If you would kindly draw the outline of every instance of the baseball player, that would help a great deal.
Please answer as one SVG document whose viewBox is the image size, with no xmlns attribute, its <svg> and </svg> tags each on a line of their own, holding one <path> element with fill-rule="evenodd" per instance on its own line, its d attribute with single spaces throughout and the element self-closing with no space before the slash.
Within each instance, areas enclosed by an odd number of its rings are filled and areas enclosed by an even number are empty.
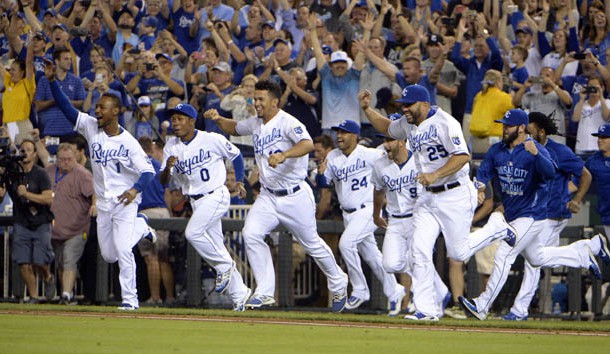
<svg viewBox="0 0 610 354">
<path fill-rule="evenodd" d="M 230 194 L 225 184 L 226 176 L 225 158 L 233 161 L 240 196 L 245 197 L 246 193 L 243 185 L 244 169 L 243 159 L 239 150 L 223 136 L 219 134 L 206 132 L 194 129 L 198 111 L 190 104 L 179 104 L 174 108 L 168 111 L 175 136 L 168 141 L 164 149 L 164 156 L 160 176 L 161 184 L 168 184 L 171 175 L 184 194 L 190 201 L 193 211 L 185 231 L 185 237 L 197 251 L 217 272 L 215 291 L 221 293 L 228 289 L 235 311 L 244 311 L 246 302 L 252 292 L 245 284 L 225 246 L 221 222 L 221 217 L 229 210 Z"/>
<path fill-rule="evenodd" d="M 511 267 L 518 254 L 522 253 L 527 262 L 535 267 L 552 267 L 557 266 L 588 267 L 596 277 L 601 278 L 600 270 L 590 247 L 591 240 L 582 240 L 563 247 L 543 247 L 544 240 L 539 237 L 546 225 L 547 199 L 543 196 L 549 193 L 545 185 L 553 182 L 556 170 L 555 166 L 546 148 L 526 135 L 529 122 L 527 113 L 520 109 L 512 109 L 507 112 L 502 119 L 496 122 L 503 123 L 503 140 L 491 147 L 477 172 L 477 180 L 486 184 L 494 175 L 499 180 L 501 197 L 506 218 L 517 231 L 517 237 L 515 245 L 511 247 L 503 243 L 499 246 L 494 259 L 494 268 L 484 291 L 477 299 L 458 298 L 466 310 L 480 320 L 484 320 L 490 307 L 504 285 Z"/>
<path fill-rule="evenodd" d="M 373 233 L 377 228 L 373 221 L 373 185 L 371 181 L 373 163 L 385 154 L 379 149 L 367 148 L 357 143 L 360 132 L 360 126 L 355 121 L 346 120 L 337 126 L 330 128 L 337 132 L 337 140 L 338 148 L 331 151 L 318 169 L 318 186 L 322 187 L 329 186 L 329 181 L 334 184 L 343 215 L 345 229 L 340 238 L 339 247 L 341 255 L 347 266 L 349 278 L 352 285 L 352 292 L 347 301 L 346 309 L 355 309 L 370 299 L 370 294 L 361 265 L 360 256 L 366 261 L 373 273 L 382 282 L 384 293 L 388 299 L 391 307 L 400 311 L 400 304 L 405 295 L 405 288 L 397 283 L 395 276 L 385 271 L 382 262 L 382 255 L 378 247 Z"/>
<path fill-rule="evenodd" d="M 97 199 L 96 207 L 98 211 L 97 222 L 98 240 L 102 256 L 106 262 L 113 263 L 118 261 L 122 301 L 119 310 L 137 310 L 139 306 L 136 285 L 136 265 L 132 249 L 144 236 L 154 242 L 156 238 L 154 231 L 148 227 L 144 217 L 137 217 L 137 207 L 140 201 L 142 188 L 154 178 L 153 166 L 135 138 L 119 125 L 118 118 L 121 107 L 120 98 L 110 94 L 104 94 L 95 106 L 96 117 L 77 111 L 63 92 L 55 79 L 55 67 L 48 61 L 44 73 L 50 83 L 52 94 L 56 103 L 78 132 L 85 136 L 89 144 L 95 191 Z"/>
<path fill-rule="evenodd" d="M 374 162 L 371 180 L 375 187 L 373 216 L 376 225 L 386 230 L 382 250 L 384 270 L 391 273 L 405 273 L 411 276 L 412 272 L 412 266 L 411 249 L 413 228 L 412 217 L 417 196 L 421 193 L 422 186 L 416 182 L 417 171 L 411 152 L 407 150 L 405 140 L 395 139 L 384 135 L 383 149 L 388 153 L 381 158 Z M 450 293 L 437 272 L 434 271 L 434 285 L 438 303 L 445 306 L 444 300 Z M 401 303 L 390 302 L 390 316 L 396 316 L 400 311 Z M 387 221 L 381 215 L 384 203 L 388 217 Z M 399 119 L 401 115 L 397 114 L 391 118 Z"/>
<path fill-rule="evenodd" d="M 558 143 L 547 136 L 557 134 L 557 128 L 551 118 L 540 112 L 531 112 L 529 116 L 528 132 L 532 138 L 546 148 L 551 158 L 555 162 L 557 170 L 553 179 L 547 186 L 548 203 L 546 223 L 539 237 L 542 246 L 559 246 L 559 236 L 571 217 L 571 212 L 578 212 L 581 203 L 589 187 L 591 180 L 591 176 L 580 157 L 576 156 L 573 151 L 564 144 Z M 526 320 L 528 316 L 528 309 L 540 279 L 540 267 L 533 267 L 527 260 L 524 265 L 524 274 L 520 290 L 509 313 L 504 316 L 503 320 Z M 578 189 L 572 199 L 568 188 L 568 183 L 573 177 L 579 179 Z M 543 281 L 547 282 L 546 290 L 550 301 L 550 273 L 547 273 Z"/>
<path fill-rule="evenodd" d="M 606 123 L 598 128 L 597 132 L 592 134 L 597 140 L 599 150 L 586 161 L 585 165 L 591 172 L 597 191 L 598 198 L 597 211 L 601 218 L 602 224 L 604 225 L 605 235 L 610 237 L 610 183 L 607 182 L 610 181 L 610 123 Z"/>
<path fill-rule="evenodd" d="M 261 192 L 247 215 L 243 231 L 248 257 L 257 285 L 253 295 L 246 303 L 246 307 L 255 308 L 274 304 L 275 274 L 269 246 L 264 242 L 265 235 L 272 231 L 279 223 L 283 224 L 303 246 L 308 254 L 313 258 L 327 277 L 328 287 L 332 294 L 332 308 L 336 313 L 343 310 L 347 300 L 347 276 L 337 264 L 331 250 L 317 233 L 315 215 L 315 202 L 311 188 L 305 181 L 307 175 L 308 155 L 314 148 L 313 142 L 304 125 L 295 118 L 279 108 L 281 93 L 279 86 L 269 81 L 259 81 L 255 87 L 255 108 L 258 116 L 239 122 L 219 116 L 217 111 L 212 109 L 205 112 L 205 117 L 214 120 L 225 133 L 242 136 L 253 135 L 255 158 L 260 172 Z"/>
<path fill-rule="evenodd" d="M 478 251 L 497 239 L 504 238 L 509 242 L 515 239 L 508 225 L 500 219 L 498 223 L 498 232 L 468 235 L 477 200 L 476 190 L 469 178 L 469 164 L 470 157 L 459 123 L 451 116 L 438 107 L 430 106 L 430 99 L 428 91 L 420 85 L 410 85 L 403 89 L 402 98 L 396 101 L 402 104 L 403 118 L 392 121 L 369 107 L 370 99 L 370 92 L 362 91 L 359 96 L 361 106 L 374 127 L 382 133 L 397 139 L 408 139 L 410 149 L 413 153 L 418 173 L 416 180 L 424 186 L 423 192 L 417 199 L 413 217 L 413 242 L 412 249 L 413 271 L 413 300 L 417 311 L 412 315 L 407 315 L 405 319 L 414 320 L 437 321 L 443 312 L 434 289 L 434 265 L 432 261 L 433 248 L 438 235 L 442 232 L 445 238 L 448 256 L 454 259 L 464 261 Z"/>
</svg>

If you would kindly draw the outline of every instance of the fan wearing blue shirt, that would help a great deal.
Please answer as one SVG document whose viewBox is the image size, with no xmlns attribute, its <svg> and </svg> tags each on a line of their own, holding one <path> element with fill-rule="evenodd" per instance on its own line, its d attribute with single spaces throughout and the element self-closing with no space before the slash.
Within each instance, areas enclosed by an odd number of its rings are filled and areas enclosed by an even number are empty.
<svg viewBox="0 0 610 354">
<path fill-rule="evenodd" d="M 579 241 L 563 247 L 544 247 L 544 243 L 540 236 L 546 225 L 548 199 L 542 196 L 548 193 L 548 185 L 553 183 L 557 169 L 548 151 L 544 146 L 527 135 L 529 120 L 527 113 L 519 108 L 507 111 L 502 120 L 496 121 L 503 124 L 503 141 L 491 146 L 477 173 L 477 180 L 485 186 L 494 176 L 499 182 L 501 198 L 506 219 L 517 232 L 515 245 L 511 247 L 506 243 L 501 243 L 494 258 L 494 268 L 483 293 L 474 299 L 458 298 L 466 310 L 481 321 L 485 319 L 491 306 L 501 290 L 509 275 L 510 269 L 519 253 L 534 267 L 547 267 L 564 266 L 589 268 L 597 278 L 601 278 L 600 270 L 594 255 L 587 241 Z"/>
</svg>

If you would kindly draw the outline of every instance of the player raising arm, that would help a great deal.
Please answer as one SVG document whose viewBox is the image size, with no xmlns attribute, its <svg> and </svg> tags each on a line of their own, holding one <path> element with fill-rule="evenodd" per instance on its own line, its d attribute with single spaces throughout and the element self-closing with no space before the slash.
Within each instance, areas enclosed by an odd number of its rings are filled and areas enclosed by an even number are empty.
<svg viewBox="0 0 610 354">
<path fill-rule="evenodd" d="M 135 310 L 139 307 L 136 284 L 136 265 L 132 249 L 142 237 L 147 237 L 153 242 L 157 239 L 154 231 L 147 226 L 144 216 L 137 214 L 138 205 L 141 200 L 141 191 L 154 177 L 153 166 L 135 138 L 118 124 L 118 118 L 121 106 L 120 99 L 112 94 L 104 94 L 97 103 L 95 109 L 96 117 L 77 111 L 63 92 L 55 79 L 55 66 L 50 62 L 46 62 L 45 75 L 49 81 L 54 100 L 79 133 L 86 137 L 89 145 L 98 211 L 97 222 L 98 240 L 102 256 L 106 262 L 113 263 L 118 261 L 122 300 L 120 310 Z"/>
<path fill-rule="evenodd" d="M 273 263 L 269 247 L 264 241 L 265 236 L 281 223 L 289 230 L 321 268 L 328 280 L 328 286 L 333 298 L 333 311 L 339 312 L 344 309 L 347 299 L 347 276 L 337 264 L 331 250 L 317 233 L 315 215 L 315 202 L 312 190 L 306 182 L 308 159 L 307 154 L 314 150 L 314 144 L 304 125 L 295 118 L 279 108 L 281 93 L 280 87 L 269 81 L 259 81 L 255 87 L 255 108 L 258 116 L 243 121 L 237 122 L 219 116 L 218 112 L 212 109 L 205 112 L 205 118 L 214 120 L 224 132 L 234 135 L 252 135 L 256 162 L 260 171 L 261 192 L 247 215 L 243 232 L 249 263 L 252 268 L 257 285 L 255 292 L 246 304 L 246 307 L 255 308 L 274 304 L 275 278 Z"/>
</svg>

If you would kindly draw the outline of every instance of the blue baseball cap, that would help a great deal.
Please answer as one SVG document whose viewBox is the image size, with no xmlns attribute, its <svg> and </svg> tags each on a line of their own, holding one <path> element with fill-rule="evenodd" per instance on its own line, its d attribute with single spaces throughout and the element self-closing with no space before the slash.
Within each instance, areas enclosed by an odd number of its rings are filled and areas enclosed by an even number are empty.
<svg viewBox="0 0 610 354">
<path fill-rule="evenodd" d="M 266 26 L 270 27 L 274 29 L 275 29 L 275 22 L 273 21 L 267 20 L 269 21 L 264 22 L 261 27 L 264 28 Z"/>
<path fill-rule="evenodd" d="M 495 120 L 495 122 L 500 123 L 511 126 L 528 125 L 529 123 L 529 119 L 528 115 L 524 110 L 520 109 L 512 109 L 507 111 L 502 119 L 498 120 Z"/>
<path fill-rule="evenodd" d="M 331 47 L 327 45 L 323 45 L 322 48 L 322 53 L 328 55 L 332 54 L 332 49 Z"/>
<path fill-rule="evenodd" d="M 47 9 L 46 9 L 43 16 L 50 15 L 54 17 L 58 16 L 57 15 L 57 13 L 53 8 L 49 8 Z"/>
<path fill-rule="evenodd" d="M 148 16 L 144 18 L 143 17 L 142 24 L 148 27 L 152 27 L 156 28 L 158 25 L 158 21 L 155 17 L 151 16 Z"/>
<path fill-rule="evenodd" d="M 66 32 L 68 32 L 68 29 L 66 25 L 62 23 L 58 23 L 53 26 L 53 30 L 58 29 L 60 29 Z"/>
<path fill-rule="evenodd" d="M 196 109 L 191 105 L 189 104 L 182 103 L 180 104 L 179 104 L 174 108 L 167 111 L 168 116 L 171 116 L 173 114 L 178 114 L 185 115 L 193 119 L 197 119 L 198 114 Z"/>
<path fill-rule="evenodd" d="M 155 55 L 155 59 L 160 60 L 158 59 L 163 58 L 173 63 L 173 59 L 169 54 L 165 53 L 158 53 Z"/>
<path fill-rule="evenodd" d="M 597 133 L 593 133 L 590 135 L 597 137 L 610 137 L 610 123 L 607 123 L 600 126 Z"/>
<path fill-rule="evenodd" d="M 394 102 L 405 104 L 413 104 L 417 102 L 425 102 L 430 103 L 430 95 L 427 89 L 422 86 L 417 84 L 413 84 L 405 87 L 402 92 L 402 97 Z"/>
<path fill-rule="evenodd" d="M 340 130 L 341 130 L 358 135 L 360 134 L 360 127 L 358 123 L 354 121 L 350 120 L 345 120 L 342 122 L 337 126 L 334 126 L 330 128 L 335 131 Z"/>
</svg>

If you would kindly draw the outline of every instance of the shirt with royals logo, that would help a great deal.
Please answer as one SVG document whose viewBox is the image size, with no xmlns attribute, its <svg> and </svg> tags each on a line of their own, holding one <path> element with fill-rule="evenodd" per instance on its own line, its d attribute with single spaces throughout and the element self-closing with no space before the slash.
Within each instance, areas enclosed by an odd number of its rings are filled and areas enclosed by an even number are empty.
<svg viewBox="0 0 610 354">
<path fill-rule="evenodd" d="M 416 182 L 417 171 L 414 160 L 410 153 L 407 161 L 400 165 L 389 159 L 387 155 L 375 162 L 373 166 L 372 182 L 375 186 L 375 190 L 380 191 L 385 190 L 386 200 L 386 210 L 389 215 L 405 215 L 413 213 L 413 209 L 418 196 L 422 188 L 421 184 Z"/>
<path fill-rule="evenodd" d="M 98 198 L 110 199 L 117 197 L 127 190 L 131 189 L 138 180 L 141 174 L 148 172 L 154 174 L 154 169 L 148 157 L 144 152 L 137 140 L 125 130 L 121 128 L 120 133 L 111 137 L 98 127 L 98 119 L 87 114 L 79 112 L 75 128 L 80 133 L 86 138 L 89 144 L 90 157 L 92 166 L 95 192 Z M 139 203 L 142 197 L 139 192 L 134 202 Z"/>
<path fill-rule="evenodd" d="M 323 176 L 334 183 L 339 202 L 344 209 L 350 209 L 359 208 L 363 204 L 373 202 L 373 186 L 371 178 L 373 167 L 373 163 L 384 155 L 384 151 L 377 149 L 367 148 L 358 144 L 355 149 L 347 156 L 340 149 L 335 149 L 328 153 L 326 158 L 327 166 Z"/>
<path fill-rule="evenodd" d="M 224 163 L 224 159 L 235 160 L 240 154 L 239 149 L 220 134 L 195 130 L 195 136 L 187 142 L 183 142 L 179 137 L 172 137 L 167 143 L 164 148 L 164 157 L 161 170 L 165 169 L 167 159 L 171 156 L 176 156 L 177 160 L 171 172 L 174 181 L 181 189 L 183 194 L 188 195 L 194 195 L 205 194 L 214 190 L 224 185 L 226 178 L 226 168 Z"/>
<path fill-rule="evenodd" d="M 297 158 L 287 158 L 284 162 L 273 168 L 269 166 L 268 159 L 271 154 L 287 151 L 302 140 L 312 140 L 304 125 L 297 119 L 284 111 L 280 110 L 268 123 L 264 124 L 262 118 L 254 117 L 237 122 L 236 133 L 241 136 L 252 135 L 256 162 L 259 168 L 261 186 L 274 190 L 289 189 L 301 183 L 307 176 L 308 154 Z"/>
<path fill-rule="evenodd" d="M 511 221 L 521 217 L 527 217 L 541 220 L 547 218 L 547 198 L 543 196 L 548 193 L 547 184 L 552 182 L 555 175 L 556 168 L 546 148 L 530 138 L 525 141 L 533 141 L 539 151 L 536 156 L 525 150 L 524 143 L 519 144 L 512 149 L 502 142 L 492 145 L 488 151 L 477 172 L 477 180 L 482 183 L 487 184 L 493 177 L 497 177 L 505 215 L 507 220 Z"/>
<path fill-rule="evenodd" d="M 601 151 L 598 151 L 586 161 L 585 166 L 590 172 L 592 176 L 592 181 L 597 191 L 598 200 L 597 205 L 597 211 L 600 216 L 603 225 L 610 225 L 610 183 L 607 182 L 610 181 L 610 157 L 605 157 Z"/>
<path fill-rule="evenodd" d="M 420 173 L 432 173 L 444 166 L 453 155 L 470 155 L 459 122 L 453 117 L 434 105 L 430 110 L 427 118 L 418 126 L 408 123 L 404 116 L 390 124 L 388 132 L 391 137 L 398 139 L 408 139 L 409 145 L 409 150 L 413 152 L 415 162 L 417 169 Z M 434 186 L 444 185 L 458 181 L 463 185 L 469 182 L 469 164 L 465 164 L 459 171 L 435 181 Z"/>
</svg>

